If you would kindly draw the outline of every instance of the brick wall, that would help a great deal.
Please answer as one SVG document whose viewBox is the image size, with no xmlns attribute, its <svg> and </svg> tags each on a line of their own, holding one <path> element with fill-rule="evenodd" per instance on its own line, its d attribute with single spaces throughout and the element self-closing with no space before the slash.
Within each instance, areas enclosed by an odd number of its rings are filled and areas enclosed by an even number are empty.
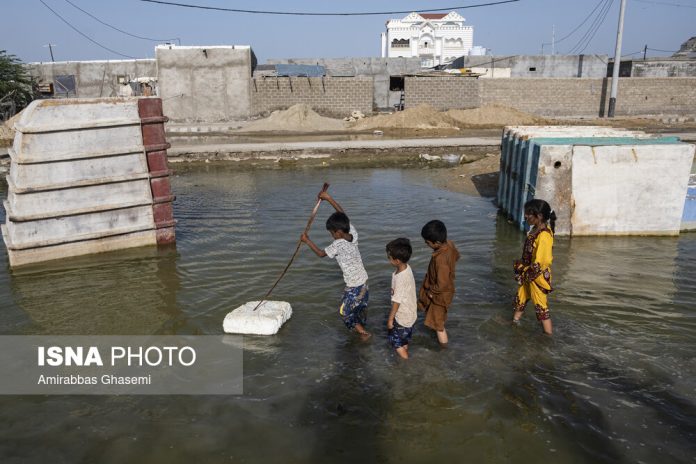
<svg viewBox="0 0 696 464">
<path fill-rule="evenodd" d="M 267 77 L 252 79 L 251 84 L 252 114 L 257 115 L 274 110 L 285 109 L 295 104 L 304 103 L 312 107 L 316 112 L 325 116 L 336 117 L 348 117 L 352 111 L 361 111 L 366 114 L 370 114 L 373 109 L 373 79 L 369 77 L 330 77 L 318 78 L 296 77 Z"/>
<path fill-rule="evenodd" d="M 412 76 L 405 78 L 404 84 L 405 94 L 405 108 L 411 108 L 423 104 L 428 104 L 439 110 L 454 108 L 465 109 L 480 107 L 479 86 L 479 79 L 456 76 L 446 76 L 430 77 Z"/>
</svg>

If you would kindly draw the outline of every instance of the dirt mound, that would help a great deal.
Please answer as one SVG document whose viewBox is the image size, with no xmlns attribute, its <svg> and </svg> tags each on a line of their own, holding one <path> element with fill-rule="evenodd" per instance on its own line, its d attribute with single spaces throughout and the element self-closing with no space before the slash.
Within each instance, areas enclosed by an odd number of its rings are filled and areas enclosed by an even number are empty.
<svg viewBox="0 0 696 464">
<path fill-rule="evenodd" d="M 13 140 L 14 136 L 14 132 L 13 126 L 15 122 L 20 118 L 21 112 L 15 115 L 6 121 L 4 123 L 0 122 L 0 140 L 3 140 L 3 145 L 7 145 Z"/>
<path fill-rule="evenodd" d="M 460 127 L 471 127 L 517 125 L 537 125 L 548 124 L 552 121 L 512 108 L 498 105 L 487 105 L 479 108 L 464 110 L 456 109 L 448 110 L 445 114 L 454 121 Z"/>
<path fill-rule="evenodd" d="M 338 131 L 346 129 L 346 123 L 341 120 L 324 117 L 316 113 L 309 105 L 303 104 L 297 104 L 285 110 L 280 110 L 272 112 L 268 118 L 263 119 L 252 122 L 243 127 L 243 131 L 248 132 L 278 131 L 297 132 L 330 131 Z"/>
<path fill-rule="evenodd" d="M 368 118 L 358 121 L 351 126 L 353 130 L 390 129 L 454 129 L 456 125 L 455 121 L 446 114 L 438 111 L 429 105 L 419 105 L 419 106 L 402 111 L 387 115 L 380 115 Z"/>
</svg>

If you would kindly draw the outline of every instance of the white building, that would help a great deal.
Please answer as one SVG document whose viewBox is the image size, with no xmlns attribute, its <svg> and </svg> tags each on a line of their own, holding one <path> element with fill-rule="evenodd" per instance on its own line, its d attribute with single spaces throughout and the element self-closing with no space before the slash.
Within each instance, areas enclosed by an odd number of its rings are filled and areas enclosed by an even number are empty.
<svg viewBox="0 0 696 464">
<path fill-rule="evenodd" d="M 386 26 L 387 31 L 381 34 L 382 48 L 382 57 L 421 57 L 421 67 L 430 67 L 448 63 L 461 56 L 467 55 L 473 46 L 473 26 L 464 26 L 465 18 L 454 11 L 446 14 L 439 14 L 411 13 L 403 19 L 394 19 L 387 21 Z"/>
</svg>

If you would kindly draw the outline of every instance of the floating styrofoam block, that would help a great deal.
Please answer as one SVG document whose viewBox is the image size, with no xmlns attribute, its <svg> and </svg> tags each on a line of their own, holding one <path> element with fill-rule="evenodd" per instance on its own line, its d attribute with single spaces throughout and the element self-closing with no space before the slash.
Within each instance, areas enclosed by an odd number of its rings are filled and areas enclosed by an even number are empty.
<svg viewBox="0 0 696 464">
<path fill-rule="evenodd" d="M 254 311 L 260 301 L 250 301 L 227 314 L 223 322 L 223 330 L 227 333 L 264 335 L 272 335 L 277 333 L 280 328 L 292 315 L 292 310 L 291 306 L 288 302 L 278 301 L 265 301 Z"/>
</svg>

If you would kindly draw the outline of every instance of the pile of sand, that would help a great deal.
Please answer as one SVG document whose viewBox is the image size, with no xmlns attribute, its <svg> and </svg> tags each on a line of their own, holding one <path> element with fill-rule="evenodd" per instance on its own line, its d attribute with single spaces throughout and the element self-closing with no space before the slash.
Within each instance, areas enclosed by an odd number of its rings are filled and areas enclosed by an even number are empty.
<svg viewBox="0 0 696 464">
<path fill-rule="evenodd" d="M 324 117 L 318 114 L 309 106 L 305 104 L 297 104 L 285 110 L 280 110 L 272 112 L 268 118 L 263 119 L 252 122 L 246 125 L 243 130 L 247 132 L 277 131 L 298 132 L 329 131 L 338 131 L 346 129 L 346 123 L 341 120 Z"/>
<path fill-rule="evenodd" d="M 497 105 L 486 105 L 479 108 L 464 110 L 456 109 L 448 110 L 445 114 L 455 121 L 458 127 L 470 127 L 518 125 L 541 125 L 550 123 L 552 121 L 508 107 Z"/>
<path fill-rule="evenodd" d="M 391 114 L 374 116 L 354 123 L 351 127 L 355 130 L 390 129 L 448 129 L 482 127 L 501 127 L 507 125 L 528 125 L 549 124 L 548 120 L 512 108 L 495 105 L 489 105 L 474 109 L 465 110 L 453 109 L 442 113 L 429 105 L 420 105 L 420 106 Z"/>
<path fill-rule="evenodd" d="M 13 140 L 15 132 L 13 128 L 15 122 L 20 118 L 21 112 L 15 115 L 6 121 L 4 123 L 0 122 L 0 140 L 7 142 Z"/>
<path fill-rule="evenodd" d="M 438 111 L 429 105 L 419 105 L 419 106 L 402 111 L 387 115 L 379 115 L 358 121 L 351 126 L 355 130 L 390 129 L 455 129 L 456 125 L 455 121 L 446 114 Z"/>
</svg>

